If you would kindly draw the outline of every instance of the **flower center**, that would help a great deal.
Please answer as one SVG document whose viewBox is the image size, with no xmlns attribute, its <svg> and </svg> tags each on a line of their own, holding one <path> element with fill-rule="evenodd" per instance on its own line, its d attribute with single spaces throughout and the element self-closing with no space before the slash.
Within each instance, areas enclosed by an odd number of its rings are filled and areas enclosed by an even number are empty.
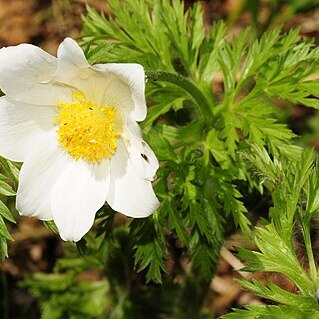
<svg viewBox="0 0 319 319">
<path fill-rule="evenodd" d="M 62 146 L 73 158 L 77 160 L 81 158 L 91 163 L 100 163 L 105 158 L 109 158 L 115 153 L 117 145 L 117 137 L 121 134 L 115 128 L 115 120 L 116 112 L 114 108 L 107 105 L 101 106 L 86 100 L 83 94 L 73 93 L 73 102 L 59 102 L 57 105 L 60 111 L 54 122 L 60 124 L 57 130 L 58 136 L 58 141 Z"/>
</svg>

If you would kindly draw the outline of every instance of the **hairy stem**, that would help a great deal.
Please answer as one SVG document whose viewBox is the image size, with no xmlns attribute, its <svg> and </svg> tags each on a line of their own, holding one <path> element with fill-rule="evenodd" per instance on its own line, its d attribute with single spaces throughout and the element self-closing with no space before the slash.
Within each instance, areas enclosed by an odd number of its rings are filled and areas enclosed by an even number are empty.
<svg viewBox="0 0 319 319">
<path fill-rule="evenodd" d="M 196 108 L 196 112 L 201 119 L 205 120 L 205 122 L 210 123 L 212 122 L 213 115 L 210 104 L 205 96 L 199 88 L 191 80 L 184 77 L 178 74 L 168 72 L 160 71 L 147 71 L 146 73 L 148 81 L 154 82 L 159 81 L 168 82 L 173 84 L 181 88 L 195 103 Z"/>
</svg>

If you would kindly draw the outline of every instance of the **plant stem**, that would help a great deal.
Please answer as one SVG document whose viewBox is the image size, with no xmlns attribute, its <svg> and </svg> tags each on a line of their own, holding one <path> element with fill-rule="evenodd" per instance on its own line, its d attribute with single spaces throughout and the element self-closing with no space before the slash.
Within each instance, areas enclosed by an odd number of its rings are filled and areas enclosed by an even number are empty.
<svg viewBox="0 0 319 319">
<path fill-rule="evenodd" d="M 307 254 L 310 272 L 310 275 L 312 279 L 316 284 L 317 286 L 317 280 L 318 280 L 317 276 L 318 276 L 316 265 L 313 254 L 311 239 L 310 232 L 310 222 L 307 218 L 306 220 L 302 222 L 302 229 L 304 240 L 305 245 Z"/>
<path fill-rule="evenodd" d="M 159 81 L 168 82 L 173 84 L 179 87 L 190 96 L 195 103 L 197 113 L 200 118 L 209 124 L 212 123 L 213 114 L 211 108 L 211 106 L 207 99 L 200 89 L 191 80 L 184 77 L 178 74 L 168 72 L 160 71 L 147 71 L 146 73 L 148 81 L 154 82 Z"/>
</svg>

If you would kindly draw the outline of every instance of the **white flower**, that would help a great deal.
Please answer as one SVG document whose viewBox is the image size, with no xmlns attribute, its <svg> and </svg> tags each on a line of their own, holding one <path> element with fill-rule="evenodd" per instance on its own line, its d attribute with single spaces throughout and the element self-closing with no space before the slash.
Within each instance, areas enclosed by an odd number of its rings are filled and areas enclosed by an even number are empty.
<svg viewBox="0 0 319 319">
<path fill-rule="evenodd" d="M 67 37 L 58 48 L 57 58 L 32 45 L 26 44 L 0 49 L 0 87 L 5 94 L 0 100 L 0 154 L 8 159 L 19 162 L 23 162 L 17 195 L 17 209 L 22 215 L 33 216 L 43 220 L 54 220 L 63 239 L 77 241 L 85 235 L 93 224 L 96 212 L 106 201 L 115 210 L 132 217 L 147 217 L 158 207 L 159 203 L 153 191 L 151 183 L 158 167 L 158 162 L 153 152 L 142 139 L 140 128 L 135 121 L 144 121 L 146 114 L 144 71 L 140 64 L 99 64 L 90 66 L 81 49 L 74 40 Z"/>
</svg>

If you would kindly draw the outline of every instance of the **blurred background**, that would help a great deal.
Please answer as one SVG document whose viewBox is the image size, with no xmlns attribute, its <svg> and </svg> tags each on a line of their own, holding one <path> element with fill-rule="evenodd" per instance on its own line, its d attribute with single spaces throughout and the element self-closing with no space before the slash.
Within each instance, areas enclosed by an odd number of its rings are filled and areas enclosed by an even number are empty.
<svg viewBox="0 0 319 319">
<path fill-rule="evenodd" d="M 107 0 L 0 0 L 0 47 L 19 44 L 25 42 L 41 46 L 45 50 L 54 54 L 59 43 L 67 36 L 78 38 L 81 32 L 81 15 L 85 14 L 87 5 L 107 14 L 108 14 Z M 248 25 L 253 25 L 261 31 L 271 25 L 277 24 L 283 24 L 288 28 L 295 26 L 301 27 L 302 34 L 313 37 L 318 38 L 319 30 L 319 0 L 212 0 L 210 1 L 201 1 L 205 10 L 206 22 L 209 24 L 218 19 L 225 19 L 232 27 L 234 33 L 238 32 L 244 27 Z M 186 7 L 190 6 L 196 1 L 185 0 Z"/>
<path fill-rule="evenodd" d="M 44 227 L 42 223 L 34 219 L 19 217 L 19 224 L 12 226 L 12 232 L 15 241 L 10 243 L 9 250 L 9 259 L 3 261 L 0 265 L 0 318 L 6 319 L 25 318 L 23 319 L 40 318 L 40 311 L 37 299 L 20 283 L 31 274 L 40 272 L 51 273 L 57 259 L 64 255 L 65 246 L 57 236 L 50 230 Z M 107 0 L 0 0 L 0 48 L 21 43 L 31 43 L 40 47 L 52 54 L 56 54 L 57 47 L 62 40 L 68 36 L 79 39 L 81 34 L 81 16 L 85 14 L 87 5 L 108 14 Z M 286 30 L 298 26 L 302 35 L 309 38 L 314 38 L 315 43 L 319 45 L 319 1 L 313 0 L 213 0 L 202 2 L 205 13 L 206 24 L 210 24 L 219 19 L 225 19 L 230 26 L 229 36 L 236 36 L 246 27 L 252 25 L 260 35 L 265 29 L 275 25 L 283 25 Z M 221 315 L 229 311 L 231 307 L 247 304 L 257 304 L 263 302 L 241 288 L 233 279 L 242 276 L 234 270 L 242 267 L 240 261 L 229 252 L 233 246 L 242 246 L 250 249 L 254 245 L 240 234 L 236 234 L 227 239 L 225 248 L 222 252 L 217 274 L 210 285 L 211 293 L 207 298 L 206 307 L 215 309 L 216 315 Z M 300 106 L 295 106 L 287 111 L 288 121 L 295 132 L 302 135 L 305 143 L 319 148 L 319 116 L 313 112 Z M 81 273 L 82 281 L 94 282 L 100 280 L 102 274 L 94 269 Z M 295 287 L 290 287 L 290 282 L 280 282 L 286 289 L 293 291 Z M 191 6 L 194 1 L 185 1 L 185 7 Z M 14 209 L 14 200 L 9 204 Z M 272 280 L 282 280 L 282 278 L 272 278 Z"/>
<path fill-rule="evenodd" d="M 67 36 L 75 38 L 79 36 L 81 29 L 81 15 L 85 13 L 85 6 L 89 5 L 103 11 L 107 11 L 107 2 L 99 0 L 76 0 L 78 1 L 69 0 L 0 0 L 0 47 L 11 45 L 15 45 L 24 42 L 39 45 L 45 50 L 53 54 L 56 52 L 56 49 L 61 40 Z"/>
</svg>

